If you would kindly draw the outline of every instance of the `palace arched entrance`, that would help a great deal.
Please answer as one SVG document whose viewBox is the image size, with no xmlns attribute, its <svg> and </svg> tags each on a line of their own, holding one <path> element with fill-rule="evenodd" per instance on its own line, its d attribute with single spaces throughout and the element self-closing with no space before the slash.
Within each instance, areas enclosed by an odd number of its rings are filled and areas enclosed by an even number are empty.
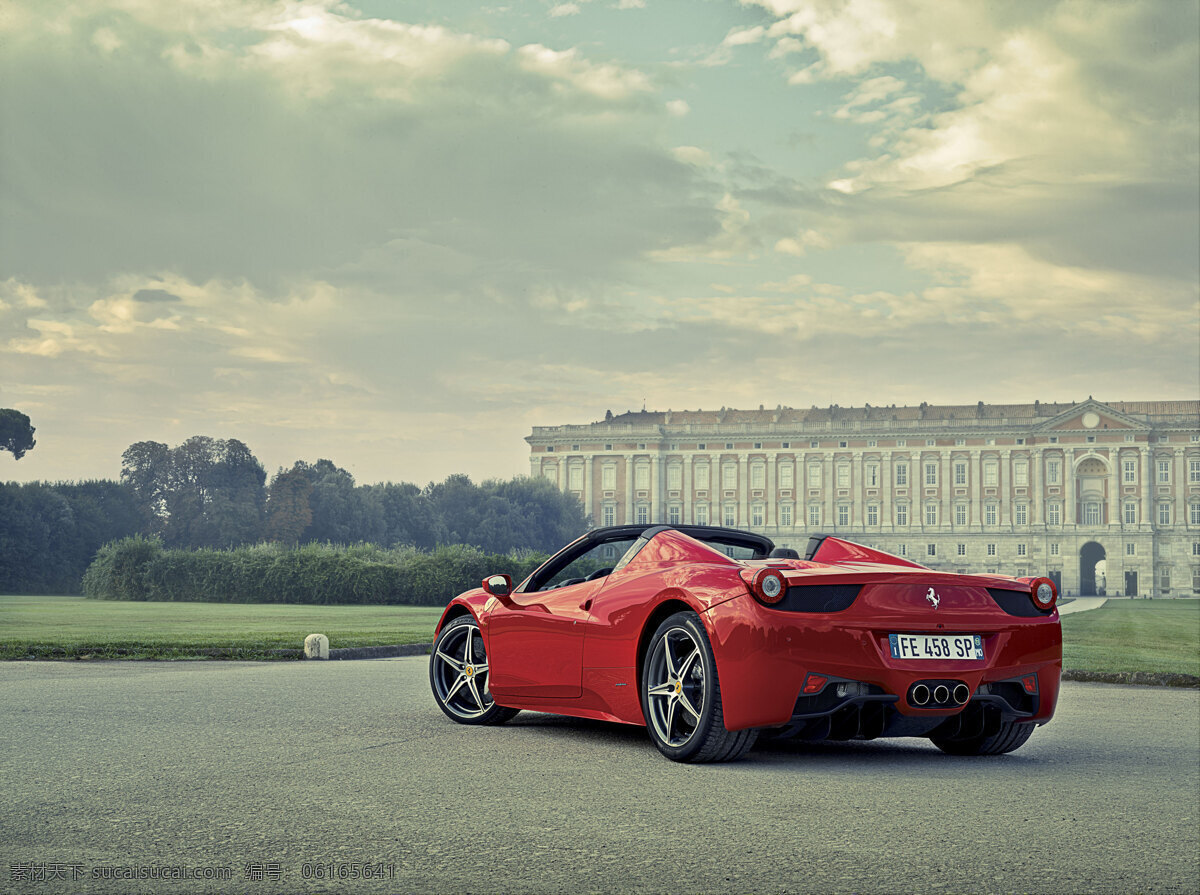
<svg viewBox="0 0 1200 895">
<path fill-rule="evenodd" d="M 1106 552 L 1101 544 L 1091 541 L 1083 545 L 1080 551 L 1080 596 L 1087 596 L 1098 595 L 1101 582 L 1097 580 L 1097 564 L 1102 563 L 1106 560 Z M 1103 564 L 1100 569 L 1105 570 Z"/>
</svg>

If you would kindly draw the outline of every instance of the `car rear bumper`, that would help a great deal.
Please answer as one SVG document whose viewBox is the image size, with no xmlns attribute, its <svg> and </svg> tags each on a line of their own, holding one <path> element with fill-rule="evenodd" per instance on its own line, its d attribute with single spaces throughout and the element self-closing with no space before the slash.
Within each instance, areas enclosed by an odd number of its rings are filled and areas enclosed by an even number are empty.
<svg viewBox="0 0 1200 895">
<path fill-rule="evenodd" d="M 871 695 L 895 698 L 875 700 L 888 707 L 888 714 L 938 723 L 963 711 L 968 703 L 917 706 L 912 697 L 912 687 L 922 681 L 965 685 L 972 706 L 990 706 L 1013 719 L 1044 723 L 1051 719 L 1056 706 L 1061 674 L 1061 631 L 1056 614 L 1043 618 L 1015 618 L 1000 612 L 947 612 L 907 618 L 896 616 L 880 621 L 879 616 L 854 607 L 835 613 L 794 613 L 768 609 L 748 595 L 719 604 L 703 614 L 717 664 L 726 727 L 731 730 L 784 725 L 806 714 L 804 699 L 825 692 L 801 693 L 807 678 L 815 686 L 822 683 L 815 677 L 866 684 Z M 984 642 L 984 660 L 932 660 L 893 659 L 888 644 L 889 633 L 980 634 Z M 1033 693 L 1012 690 L 1013 685 L 1028 687 L 1031 674 Z M 820 711 L 835 712 L 841 705 L 821 704 Z M 913 730 L 932 725 L 914 724 Z"/>
</svg>

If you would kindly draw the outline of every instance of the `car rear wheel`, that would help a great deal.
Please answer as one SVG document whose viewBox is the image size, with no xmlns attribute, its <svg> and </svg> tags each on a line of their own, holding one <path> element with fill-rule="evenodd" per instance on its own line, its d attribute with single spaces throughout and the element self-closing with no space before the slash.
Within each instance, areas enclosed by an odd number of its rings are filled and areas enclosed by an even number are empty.
<svg viewBox="0 0 1200 895">
<path fill-rule="evenodd" d="M 489 665 L 480 631 L 473 617 L 466 615 L 454 619 L 445 625 L 434 643 L 429 669 L 431 687 L 435 700 L 444 713 L 454 721 L 464 724 L 488 725 L 501 724 L 518 714 L 518 710 L 496 705 L 488 687 Z"/>
<path fill-rule="evenodd" d="M 1022 723 L 1007 721 L 1000 723 L 998 733 L 967 738 L 955 738 L 931 737 L 932 742 L 943 752 L 953 755 L 994 755 L 1012 752 L 1029 740 L 1036 725 L 1032 723 Z"/>
<path fill-rule="evenodd" d="M 725 728 L 719 682 L 711 647 L 700 619 L 693 612 L 680 612 L 666 619 L 653 634 L 643 662 L 641 687 L 642 707 L 652 741 L 663 754 L 674 761 L 689 762 L 730 761 L 741 757 L 751 748 L 757 735 L 757 730 L 730 731 Z"/>
</svg>

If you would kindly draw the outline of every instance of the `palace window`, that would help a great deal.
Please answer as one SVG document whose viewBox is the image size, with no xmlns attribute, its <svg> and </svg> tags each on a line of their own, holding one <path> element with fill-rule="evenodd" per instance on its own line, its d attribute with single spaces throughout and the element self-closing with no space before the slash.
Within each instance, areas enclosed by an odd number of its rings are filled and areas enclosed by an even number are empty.
<svg viewBox="0 0 1200 895">
<path fill-rule="evenodd" d="M 994 460 L 989 460 L 984 463 L 983 468 L 983 486 L 994 487 L 998 485 L 998 463 Z"/>
<path fill-rule="evenodd" d="M 987 543 L 987 556 L 991 557 L 995 557 L 997 554 L 997 545 L 994 543 Z"/>
<path fill-rule="evenodd" d="M 821 508 L 819 504 L 810 504 L 808 508 L 808 526 L 811 528 L 819 528 L 821 525 Z"/>
<path fill-rule="evenodd" d="M 709 490 L 710 486 L 710 466 L 706 463 L 697 466 L 695 469 L 695 489 L 705 491 Z"/>
<path fill-rule="evenodd" d="M 955 443 L 956 446 L 965 446 L 966 442 L 966 438 L 956 438 Z"/>
<path fill-rule="evenodd" d="M 695 524 L 700 525 L 709 525 L 709 506 L 703 503 L 695 506 L 694 513 Z"/>
<path fill-rule="evenodd" d="M 635 489 L 642 491 L 649 489 L 650 475 L 650 467 L 645 464 L 641 464 L 635 467 Z"/>
<path fill-rule="evenodd" d="M 877 526 L 879 523 L 879 508 L 877 504 L 869 504 L 866 509 L 867 526 Z"/>
<path fill-rule="evenodd" d="M 558 482 L 558 466 L 551 465 L 543 467 L 543 477 L 552 482 L 557 486 Z"/>
<path fill-rule="evenodd" d="M 938 505 L 935 503 L 929 503 L 925 505 L 925 525 L 930 526 L 936 526 L 938 523 Z"/>
<path fill-rule="evenodd" d="M 967 523 L 967 517 L 968 509 L 966 504 L 957 504 L 955 507 L 955 519 L 954 524 L 957 526 L 965 526 Z"/>
<path fill-rule="evenodd" d="M 605 505 L 602 509 L 602 517 L 604 527 L 613 526 L 615 523 L 615 507 L 612 505 Z"/>
<path fill-rule="evenodd" d="M 839 443 L 839 447 L 842 448 L 847 448 L 848 446 L 848 442 L 844 441 L 840 441 Z"/>
<path fill-rule="evenodd" d="M 667 467 L 667 489 L 673 491 L 679 491 L 682 487 L 682 467 L 676 463 Z"/>
<path fill-rule="evenodd" d="M 822 469 L 820 465 L 811 463 L 808 467 L 808 487 L 813 489 L 821 487 L 821 477 Z"/>
<path fill-rule="evenodd" d="M 737 486 L 737 467 L 733 463 L 722 466 L 722 487 L 727 490 L 734 490 Z"/>
<path fill-rule="evenodd" d="M 1093 526 L 1101 524 L 1101 506 L 1099 502 L 1089 501 L 1084 504 L 1083 511 L 1083 524 Z"/>
<path fill-rule="evenodd" d="M 762 527 L 764 523 L 764 508 L 762 504 L 755 503 L 751 509 L 751 524 L 755 527 Z"/>
<path fill-rule="evenodd" d="M 636 524 L 649 524 L 649 507 L 645 505 L 639 505 L 636 509 Z"/>
<path fill-rule="evenodd" d="M 1060 545 L 1057 543 L 1051 543 L 1049 546 L 1050 549 L 1049 552 L 1051 556 L 1058 556 L 1060 552 Z"/>
<path fill-rule="evenodd" d="M 937 462 L 929 462 L 924 464 L 925 472 L 925 476 L 924 480 L 926 485 L 937 485 L 938 480 L 937 471 Z"/>
<path fill-rule="evenodd" d="M 1017 543 L 1017 557 L 1023 557 L 1027 555 L 1027 545 L 1023 543 Z"/>
<path fill-rule="evenodd" d="M 569 490 L 580 491 L 583 487 L 583 468 L 579 466 L 573 466 L 569 468 Z"/>
<path fill-rule="evenodd" d="M 848 488 L 850 485 L 850 465 L 847 463 L 841 463 L 837 465 L 836 476 L 837 488 Z"/>
<path fill-rule="evenodd" d="M 1158 474 L 1157 481 L 1161 484 L 1166 484 L 1170 483 L 1170 460 L 1159 460 L 1157 463 Z"/>
<path fill-rule="evenodd" d="M 1047 484 L 1054 485 L 1060 484 L 1061 480 L 1061 461 L 1057 460 L 1049 460 L 1046 467 L 1047 471 Z"/>
<path fill-rule="evenodd" d="M 867 463 L 864 469 L 865 482 L 868 487 L 878 487 L 879 483 L 879 476 L 880 468 L 878 463 Z"/>
<path fill-rule="evenodd" d="M 899 544 L 897 550 L 897 555 L 902 556 L 902 557 L 907 556 L 907 546 L 904 544 Z"/>
<path fill-rule="evenodd" d="M 908 482 L 908 464 L 904 462 L 896 464 L 896 469 L 895 484 L 898 486 L 907 486 Z"/>
<path fill-rule="evenodd" d="M 1200 458 L 1190 458 L 1188 463 L 1189 469 L 1189 483 L 1194 484 L 1200 484 Z"/>
<path fill-rule="evenodd" d="M 794 466 L 790 463 L 785 463 L 780 465 L 778 472 L 779 478 L 779 488 L 789 490 L 794 487 Z"/>
<path fill-rule="evenodd" d="M 850 526 L 850 506 L 841 503 L 837 508 L 837 525 L 841 527 Z"/>
<path fill-rule="evenodd" d="M 580 444 L 572 444 L 571 449 L 572 451 L 577 452 L 580 450 Z"/>
<path fill-rule="evenodd" d="M 706 443 L 698 443 L 697 446 L 697 450 L 698 450 L 702 451 L 707 449 L 706 447 Z"/>
<path fill-rule="evenodd" d="M 1123 475 L 1123 482 L 1127 484 L 1136 484 L 1137 480 L 1137 459 L 1124 459 L 1122 463 Z"/>
<path fill-rule="evenodd" d="M 1159 504 L 1158 511 L 1158 524 L 1161 526 L 1167 526 L 1171 524 L 1171 504 L 1163 502 Z"/>
<path fill-rule="evenodd" d="M 937 551 L 936 544 L 932 543 L 927 543 L 927 557 L 937 557 Z"/>
<path fill-rule="evenodd" d="M 1123 520 L 1125 525 L 1133 525 L 1137 524 L 1137 503 L 1134 501 L 1126 501 L 1123 507 Z"/>
<path fill-rule="evenodd" d="M 1136 543 L 1132 542 L 1127 542 L 1125 546 L 1126 547 L 1125 554 L 1127 556 L 1136 556 Z"/>
<path fill-rule="evenodd" d="M 1171 587 L 1171 577 L 1169 568 L 1161 568 L 1160 573 L 1159 588 L 1161 593 L 1165 595 L 1170 593 Z"/>
<path fill-rule="evenodd" d="M 779 512 L 779 525 L 785 528 L 789 528 L 793 526 L 793 507 L 789 504 L 780 505 Z"/>
<path fill-rule="evenodd" d="M 675 526 L 681 524 L 682 513 L 680 505 L 673 505 L 668 508 L 668 524 Z"/>
<path fill-rule="evenodd" d="M 761 464 L 754 464 L 751 468 L 751 488 L 760 490 L 765 488 L 765 466 Z"/>
<path fill-rule="evenodd" d="M 967 463 L 964 461 L 956 461 L 954 464 L 954 484 L 957 486 L 965 486 L 967 483 Z"/>
<path fill-rule="evenodd" d="M 725 445 L 725 449 L 728 451 L 734 449 L 734 444 L 732 443 L 727 442 Z"/>
<path fill-rule="evenodd" d="M 1014 508 L 1014 525 L 1023 526 L 1028 524 L 1028 509 L 1026 504 L 1017 504 Z"/>
<path fill-rule="evenodd" d="M 958 543 L 956 547 L 956 555 L 960 557 L 966 557 L 966 543 Z"/>
<path fill-rule="evenodd" d="M 1061 504 L 1056 502 L 1051 502 L 1046 505 L 1046 523 L 1049 525 L 1061 525 Z"/>
<path fill-rule="evenodd" d="M 908 506 L 905 504 L 897 504 L 895 508 L 895 513 L 896 519 L 895 524 L 898 526 L 908 526 Z"/>
<path fill-rule="evenodd" d="M 605 465 L 602 469 L 602 490 L 613 490 L 616 486 L 616 467 L 612 465 Z"/>
<path fill-rule="evenodd" d="M 1014 465 L 1014 486 L 1019 487 L 1024 487 L 1028 486 L 1028 462 L 1023 460 L 1018 460 Z"/>
<path fill-rule="evenodd" d="M 762 443 L 758 442 L 755 442 L 752 447 L 756 450 L 761 450 L 762 448 Z"/>
<path fill-rule="evenodd" d="M 727 505 L 723 507 L 724 527 L 735 527 L 737 523 L 737 518 L 736 507 L 732 505 Z"/>
<path fill-rule="evenodd" d="M 546 452 L 553 452 L 555 451 L 555 447 L 553 446 L 548 446 L 545 448 Z"/>
<path fill-rule="evenodd" d="M 1200 502 L 1192 502 L 1189 506 L 1189 524 L 1195 526 L 1200 524 Z"/>
<path fill-rule="evenodd" d="M 984 521 L 985 525 L 992 526 L 997 525 L 997 505 L 994 503 L 989 503 L 985 505 Z"/>
</svg>

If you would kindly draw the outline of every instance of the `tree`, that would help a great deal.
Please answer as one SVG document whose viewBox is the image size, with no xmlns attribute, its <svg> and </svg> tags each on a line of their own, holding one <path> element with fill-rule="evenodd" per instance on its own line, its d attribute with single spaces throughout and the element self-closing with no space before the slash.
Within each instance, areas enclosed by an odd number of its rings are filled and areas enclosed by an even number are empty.
<svg viewBox="0 0 1200 895">
<path fill-rule="evenodd" d="M 5 450 L 11 452 L 16 460 L 20 460 L 26 452 L 32 449 L 36 443 L 33 436 L 36 429 L 30 424 L 30 418 L 25 414 L 13 409 L 0 409 L 0 450 Z"/>
<path fill-rule="evenodd" d="M 268 540 L 293 545 L 300 543 L 302 537 L 311 525 L 313 517 L 310 500 L 313 489 L 312 481 L 306 470 L 297 465 L 287 471 L 280 469 L 269 486 L 267 498 L 267 515 L 264 537 Z"/>
<path fill-rule="evenodd" d="M 261 531 L 265 501 L 265 470 L 246 445 L 237 439 L 222 440 L 204 436 L 194 436 L 175 448 L 154 442 L 141 442 L 130 446 L 122 456 L 122 481 L 133 490 L 154 531 L 161 531 L 165 545 L 171 547 L 228 547 L 256 541 Z"/>
</svg>

